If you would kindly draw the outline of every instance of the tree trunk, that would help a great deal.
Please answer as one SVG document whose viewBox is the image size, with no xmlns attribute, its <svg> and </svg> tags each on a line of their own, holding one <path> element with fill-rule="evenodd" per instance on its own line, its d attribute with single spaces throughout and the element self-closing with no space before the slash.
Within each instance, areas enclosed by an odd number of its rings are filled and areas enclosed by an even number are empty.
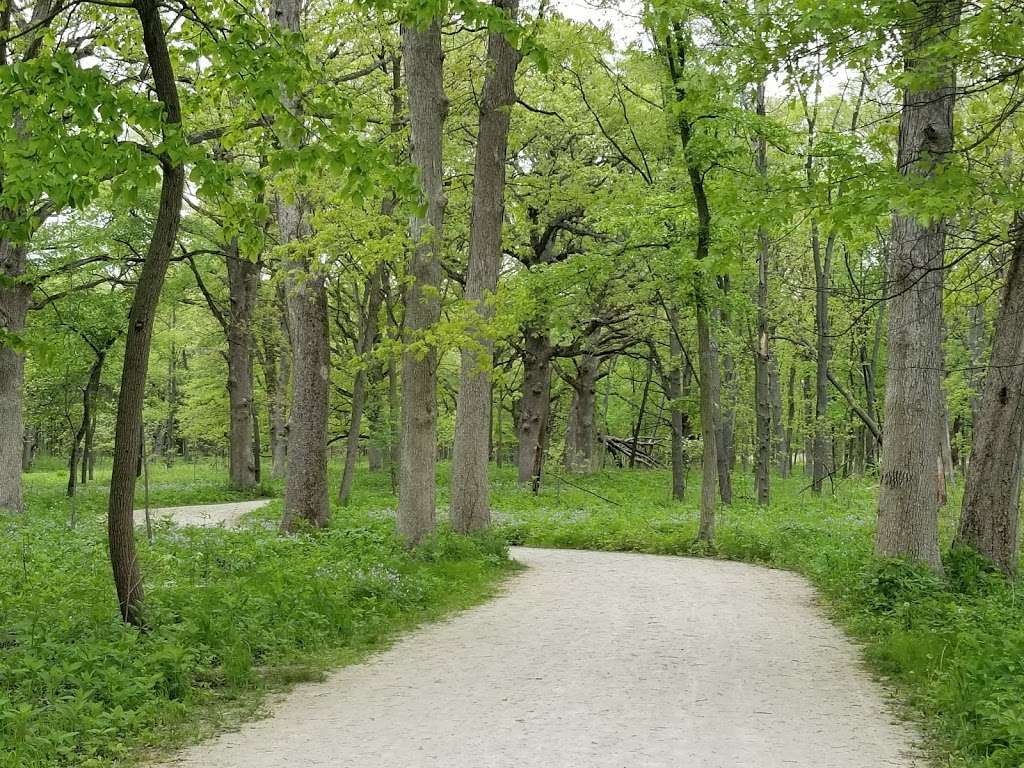
<svg viewBox="0 0 1024 768">
<path fill-rule="evenodd" d="M 494 314 L 492 297 L 497 285 L 501 263 L 509 112 L 515 101 L 515 75 L 521 56 L 501 32 L 492 32 L 488 39 L 488 67 L 480 102 L 470 232 L 470 250 L 464 297 L 479 320 L 470 319 L 469 332 L 473 340 L 462 348 L 457 403 L 451 486 L 451 519 L 454 530 L 465 533 L 487 527 L 490 523 L 488 468 L 491 416 L 492 369 L 494 341 L 485 326 Z M 520 0 L 494 0 L 494 6 L 514 22 Z"/>
<path fill-rule="evenodd" d="M 417 212 L 410 219 L 410 239 L 414 245 L 407 268 L 407 275 L 411 281 L 405 292 L 405 349 L 402 355 L 401 388 L 401 450 L 397 517 L 399 534 L 408 545 L 415 545 L 434 530 L 436 521 L 436 489 L 437 349 L 424 337 L 438 322 L 440 315 L 440 259 L 446 198 L 443 186 L 443 126 L 449 109 L 443 82 L 443 54 L 439 21 L 435 19 L 425 28 L 402 27 L 403 55 L 408 93 L 411 157 L 418 174 L 425 217 Z"/>
<path fill-rule="evenodd" d="M 946 222 L 941 218 L 922 219 L 898 212 L 893 215 L 889 275 L 888 368 L 885 396 L 885 431 L 882 452 L 876 550 L 879 555 L 908 557 L 941 571 L 938 543 L 939 488 L 936 470 L 941 427 L 943 286 Z M 902 175 L 930 178 L 953 147 L 952 125 L 955 94 L 955 68 L 946 51 L 931 48 L 937 43 L 947 43 L 958 23 L 961 0 L 930 0 L 918 6 L 921 17 L 911 21 L 906 36 L 906 70 L 914 76 L 915 84 L 904 91 L 898 146 L 898 169 Z"/>
<path fill-rule="evenodd" d="M 26 472 L 31 469 L 39 444 L 39 429 L 38 426 L 31 430 L 26 430 L 23 438 L 22 459 L 21 466 L 22 472 Z"/>
<path fill-rule="evenodd" d="M 94 423 L 94 415 L 93 411 L 96 395 L 99 388 L 104 364 L 108 348 L 102 348 L 96 354 L 96 358 L 90 368 L 87 384 L 82 393 L 83 413 L 81 423 L 72 440 L 71 450 L 69 460 L 69 473 L 66 496 L 71 497 L 76 494 L 78 475 L 78 464 L 81 456 L 83 471 L 87 464 L 87 451 L 80 451 L 80 447 L 85 447 L 90 426 Z M 83 476 L 83 485 L 85 481 Z"/>
<path fill-rule="evenodd" d="M 30 296 L 30 287 L 19 280 L 24 272 L 26 264 L 25 246 L 0 238 L 0 278 L 5 278 L 0 284 L 0 510 L 19 512 L 23 509 L 21 476 L 24 432 L 23 417 L 24 354 L 8 340 L 6 334 L 18 334 L 24 329 Z"/>
<path fill-rule="evenodd" d="M 286 271 L 285 290 L 292 350 L 292 381 L 288 428 L 288 444 L 282 530 L 293 531 L 300 521 L 316 527 L 325 527 L 329 521 L 330 512 L 327 475 L 327 431 L 330 357 L 325 276 L 315 261 L 301 248 L 290 251 L 284 267 Z M 299 193 L 287 201 L 279 196 L 276 202 L 277 223 L 282 244 L 286 246 L 308 240 L 312 234 L 309 202 Z M 301 33 L 301 0 L 274 0 L 272 11 L 275 23 L 290 33 Z M 285 94 L 283 104 L 301 120 L 302 106 Z"/>
<path fill-rule="evenodd" d="M 85 431 L 82 461 L 81 466 L 80 485 L 84 486 L 94 478 L 95 450 L 94 446 L 95 440 L 97 403 L 98 393 L 94 391 L 89 406 L 90 417 Z"/>
<path fill-rule="evenodd" d="M 994 335 L 988 371 L 984 379 L 958 529 L 954 544 L 971 547 L 989 559 L 1009 576 L 1017 572 L 1021 462 L 1024 449 L 1024 302 L 1024 213 L 1017 213 L 1014 224 L 1015 243 Z"/>
<path fill-rule="evenodd" d="M 643 428 L 643 419 L 647 412 L 647 397 L 650 393 L 650 381 L 654 373 L 654 356 L 647 357 L 647 374 L 643 384 L 643 394 L 640 395 L 640 408 L 637 412 L 637 419 L 633 426 L 633 445 L 630 451 L 630 469 L 636 469 L 637 463 L 637 454 L 640 449 L 640 438 Z"/>
<path fill-rule="evenodd" d="M 115 427 L 113 463 L 108 504 L 108 546 L 121 613 L 124 621 L 142 627 L 144 594 L 135 545 L 133 505 L 137 466 L 141 453 L 142 410 L 144 401 L 146 376 L 155 314 L 178 228 L 185 177 L 184 166 L 163 155 L 160 160 L 163 173 L 159 207 L 146 257 L 138 279 L 129 318 Z M 164 107 L 164 126 L 176 126 L 182 122 L 175 79 L 158 5 L 154 0 L 135 0 L 134 5 L 142 25 L 144 45 L 157 96 Z"/>
<path fill-rule="evenodd" d="M 828 373 L 831 357 L 829 303 L 832 257 L 836 238 L 832 233 L 828 237 L 823 250 L 821 246 L 817 222 L 812 220 L 811 227 L 812 251 L 816 282 L 815 322 L 816 342 L 815 409 L 812 467 L 812 488 L 813 493 L 820 493 L 825 479 L 833 472 L 831 429 L 828 420 Z"/>
<path fill-rule="evenodd" d="M 232 487 L 242 491 L 256 486 L 256 457 L 254 453 L 252 349 L 253 337 L 251 328 L 260 272 L 259 264 L 241 257 L 236 238 L 224 248 L 224 255 L 226 260 L 230 308 L 226 322 L 229 408 L 230 414 L 229 449 L 229 479 Z"/>
<path fill-rule="evenodd" d="M 791 472 L 793 456 L 793 444 L 795 417 L 795 390 L 796 370 L 795 365 L 790 363 L 787 388 L 787 413 L 786 420 L 783 430 L 783 437 L 778 459 L 779 475 L 784 478 L 788 478 Z M 781 425 L 781 418 L 777 419 Z M 781 407 L 779 411 L 781 416 Z"/>
<path fill-rule="evenodd" d="M 567 422 L 564 463 L 568 472 L 586 474 L 597 471 L 600 454 L 597 449 L 596 408 L 597 383 L 600 358 L 586 351 L 576 365 L 576 375 L 570 383 L 573 393 Z"/>
<path fill-rule="evenodd" d="M 550 403 L 551 360 L 553 353 L 553 346 L 549 337 L 543 330 L 527 329 L 524 340 L 523 371 L 517 428 L 519 444 L 518 453 L 518 483 L 523 484 L 533 482 L 535 467 L 541 467 L 545 432 L 547 426 Z"/>
</svg>

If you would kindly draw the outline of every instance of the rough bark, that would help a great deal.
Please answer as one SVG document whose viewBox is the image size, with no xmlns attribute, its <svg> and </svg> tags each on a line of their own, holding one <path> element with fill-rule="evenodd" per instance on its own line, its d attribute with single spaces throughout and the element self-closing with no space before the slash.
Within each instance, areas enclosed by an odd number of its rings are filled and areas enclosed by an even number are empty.
<svg viewBox="0 0 1024 768">
<path fill-rule="evenodd" d="M 488 38 L 488 70 L 480 100 L 470 231 L 470 250 L 464 297 L 472 306 L 469 332 L 472 340 L 462 348 L 457 404 L 451 487 L 451 522 L 457 532 L 467 532 L 484 528 L 490 524 L 488 464 L 491 429 L 491 368 L 493 364 L 494 342 L 484 327 L 495 311 L 490 299 L 496 288 L 501 264 L 507 146 L 510 110 L 515 101 L 515 75 L 521 56 L 503 34 L 494 31 Z M 514 21 L 517 14 L 519 0 L 494 0 L 494 6 Z"/>
<path fill-rule="evenodd" d="M 972 548 L 993 562 L 1007 575 L 1017 573 L 1021 464 L 1024 447 L 1024 213 L 1018 213 L 1015 219 L 1015 244 L 995 328 L 989 365 L 983 383 L 959 524 L 954 544 Z"/>
<path fill-rule="evenodd" d="M 70 497 L 75 495 L 78 482 L 78 465 L 81 458 L 84 471 L 88 462 L 86 448 L 86 438 L 89 431 L 94 422 L 94 410 L 96 395 L 100 385 L 103 368 L 109 345 L 95 350 L 96 357 L 91 366 L 86 386 L 82 389 L 82 399 L 83 409 L 81 422 L 72 440 L 69 462 L 69 474 L 66 495 Z M 85 481 L 85 472 L 83 472 L 83 485 Z"/>
<path fill-rule="evenodd" d="M 229 408 L 230 416 L 229 439 L 229 479 L 232 487 L 241 490 L 254 488 L 257 482 L 254 446 L 252 349 L 253 345 L 252 324 L 260 272 L 260 265 L 242 257 L 239 251 L 237 240 L 233 240 L 224 250 L 227 269 L 229 301 L 229 310 L 226 321 Z"/>
<path fill-rule="evenodd" d="M 574 473 L 587 474 L 598 470 L 601 457 L 597 447 L 596 400 L 600 357 L 586 351 L 575 364 L 575 375 L 568 379 L 573 392 L 566 429 L 564 465 L 567 470 Z"/>
<path fill-rule="evenodd" d="M 523 353 L 523 379 L 520 392 L 517 427 L 518 442 L 518 483 L 525 484 L 535 480 L 535 469 L 541 468 L 543 463 L 544 437 L 547 425 L 550 400 L 551 361 L 554 350 L 549 336 L 542 329 L 528 329 L 525 335 Z"/>
<path fill-rule="evenodd" d="M 18 334 L 24 329 L 30 296 L 29 286 L 21 280 L 26 264 L 26 254 L 24 245 L 0 238 L 0 277 L 5 278 L 0 283 L 0 510 L 19 512 L 23 509 L 21 476 L 24 432 L 22 398 L 24 379 L 24 354 L 7 338 L 7 334 Z"/>
<path fill-rule="evenodd" d="M 941 571 L 938 543 L 939 488 L 936 468 L 941 430 L 943 283 L 946 225 L 944 218 L 920 219 L 912 214 L 896 212 L 893 217 L 889 269 L 888 370 L 886 379 L 884 437 L 882 450 L 876 552 L 881 555 L 907 557 L 924 563 L 936 571 Z M 959 0 L 930 0 L 917 6 L 920 16 L 912 20 L 905 31 L 906 71 L 915 77 L 915 85 L 904 89 L 896 164 L 901 175 L 930 178 L 953 147 L 953 115 L 955 95 L 955 67 L 941 48 L 938 54 L 932 46 L 946 41 L 955 33 L 960 11 Z"/>
<path fill-rule="evenodd" d="M 125 622 L 142 627 L 144 594 L 135 545 L 133 506 L 137 464 L 141 454 L 142 413 L 147 368 L 155 314 L 180 220 L 180 213 L 185 177 L 184 166 L 164 156 L 159 159 L 163 173 L 159 206 L 145 260 L 139 276 L 129 317 L 115 428 L 112 471 L 108 504 L 108 546 L 121 614 Z M 144 47 L 158 99 L 163 104 L 165 126 L 175 126 L 182 122 L 175 79 L 158 5 L 154 0 L 135 0 L 134 6 L 142 25 Z"/>
<path fill-rule="evenodd" d="M 286 199 L 279 195 L 275 205 L 279 236 L 288 253 L 284 266 L 287 311 L 292 351 L 292 380 L 288 427 L 288 444 L 282 530 L 292 531 L 301 521 L 316 528 L 328 525 L 330 513 L 327 473 L 327 432 L 330 354 L 325 275 L 303 245 L 312 235 L 310 202 L 299 192 Z M 289 33 L 301 32 L 302 0 L 274 0 L 272 11 L 275 23 Z M 285 94 L 282 101 L 292 114 L 301 116 L 302 105 Z"/>
<path fill-rule="evenodd" d="M 436 487 L 437 349 L 423 337 L 440 319 L 440 303 L 437 291 L 440 281 L 440 259 L 446 198 L 443 186 L 443 126 L 449 109 L 443 82 L 443 54 L 439 21 L 435 19 L 425 28 L 402 27 L 402 43 L 408 93 L 411 157 L 418 174 L 425 215 L 415 214 L 410 219 L 410 237 L 413 247 L 406 273 L 410 281 L 405 294 L 405 349 L 402 355 L 401 386 L 401 440 L 397 518 L 399 534 L 408 545 L 415 545 L 435 529 L 436 517 Z"/>
</svg>

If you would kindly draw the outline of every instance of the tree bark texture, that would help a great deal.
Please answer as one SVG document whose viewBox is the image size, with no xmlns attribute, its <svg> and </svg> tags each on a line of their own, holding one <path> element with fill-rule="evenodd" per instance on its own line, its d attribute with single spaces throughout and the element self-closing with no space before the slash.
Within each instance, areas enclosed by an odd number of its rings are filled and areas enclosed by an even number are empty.
<svg viewBox="0 0 1024 768">
<path fill-rule="evenodd" d="M 21 280 L 26 264 L 26 250 L 23 244 L 0 238 L 0 276 L 6 279 L 0 283 L 0 511 L 20 512 L 23 508 L 21 475 L 24 433 L 23 412 L 24 355 L 5 335 L 10 334 L 16 335 L 23 331 L 30 299 L 30 287 Z"/>
<path fill-rule="evenodd" d="M 253 343 L 252 324 L 258 287 L 260 268 L 258 264 L 241 256 L 236 239 L 224 249 L 228 280 L 229 310 L 226 320 L 229 410 L 230 414 L 229 441 L 229 481 L 233 488 L 243 490 L 254 488 L 257 482 L 252 400 L 253 396 L 253 376 L 252 355 Z"/>
<path fill-rule="evenodd" d="M 284 264 L 286 300 L 292 351 L 292 380 L 288 427 L 288 444 L 282 530 L 291 531 L 302 521 L 314 527 L 326 527 L 330 515 L 327 472 L 327 433 L 330 353 L 325 276 L 316 261 L 307 251 L 305 243 L 312 235 L 309 201 L 300 193 L 294 193 L 290 200 L 278 195 L 275 206 L 280 239 L 288 254 Z M 275 23 L 286 32 L 297 33 L 301 31 L 302 0 L 274 0 L 272 11 Z M 282 100 L 291 113 L 301 116 L 302 106 L 286 94 Z"/>
<path fill-rule="evenodd" d="M 523 367 L 523 380 L 521 385 L 517 427 L 519 445 L 518 450 L 518 483 L 525 484 L 535 480 L 535 471 L 542 467 L 545 435 L 547 426 L 550 402 L 551 361 L 554 351 L 550 337 L 541 329 L 527 329 L 524 340 Z"/>
<path fill-rule="evenodd" d="M 943 280 L 946 222 L 940 218 L 925 221 L 912 214 L 896 212 L 893 217 L 889 268 L 888 369 L 886 381 L 884 435 L 882 451 L 876 552 L 885 556 L 902 556 L 925 563 L 937 572 L 941 570 L 938 543 L 939 486 L 936 468 L 940 445 L 943 356 Z M 918 5 L 919 17 L 912 20 L 905 31 L 906 69 L 919 83 L 904 90 L 897 154 L 898 172 L 907 176 L 930 178 L 953 147 L 953 116 L 955 96 L 955 66 L 941 51 L 937 55 L 932 46 L 953 36 L 959 21 L 960 0 L 929 0 Z"/>
<path fill-rule="evenodd" d="M 1007 575 L 1017 573 L 1021 463 L 1024 446 L 1024 214 L 1018 213 L 1015 219 L 1015 242 L 994 335 L 990 361 L 982 386 L 982 390 L 958 528 L 954 544 L 971 547 L 993 562 Z"/>
<path fill-rule="evenodd" d="M 439 21 L 435 19 L 425 28 L 402 27 L 402 46 L 408 93 L 411 157 L 418 174 L 425 217 L 415 213 L 410 219 L 410 237 L 413 247 L 406 273 L 410 281 L 405 293 L 405 348 L 402 354 L 401 387 L 401 442 L 397 516 L 399 534 L 408 545 L 415 545 L 434 530 L 436 521 L 436 491 L 437 349 L 426 336 L 440 319 L 440 258 L 446 197 L 443 185 L 443 127 L 449 109 L 443 82 L 443 54 Z"/>
<path fill-rule="evenodd" d="M 598 470 L 601 456 L 597 449 L 596 409 L 598 374 L 600 358 L 589 352 L 584 352 L 575 364 L 576 374 L 569 382 L 573 392 L 567 421 L 564 462 L 567 470 L 574 473 L 587 474 Z"/>
</svg>

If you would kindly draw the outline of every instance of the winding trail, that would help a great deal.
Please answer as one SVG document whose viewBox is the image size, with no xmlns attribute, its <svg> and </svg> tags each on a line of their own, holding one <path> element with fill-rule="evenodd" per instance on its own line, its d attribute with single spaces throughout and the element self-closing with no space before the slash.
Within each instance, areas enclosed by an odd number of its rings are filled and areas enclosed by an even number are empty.
<svg viewBox="0 0 1024 768">
<path fill-rule="evenodd" d="M 165 765 L 192 768 L 872 768 L 925 766 L 915 754 L 915 736 L 911 728 L 895 721 L 880 689 L 861 668 L 855 647 L 819 612 L 813 590 L 797 575 L 742 564 L 698 559 L 578 551 L 515 549 L 514 555 L 530 567 L 491 602 L 408 635 L 387 651 L 331 675 L 324 683 L 301 685 L 274 706 L 271 717 L 187 750 Z"/>
</svg>

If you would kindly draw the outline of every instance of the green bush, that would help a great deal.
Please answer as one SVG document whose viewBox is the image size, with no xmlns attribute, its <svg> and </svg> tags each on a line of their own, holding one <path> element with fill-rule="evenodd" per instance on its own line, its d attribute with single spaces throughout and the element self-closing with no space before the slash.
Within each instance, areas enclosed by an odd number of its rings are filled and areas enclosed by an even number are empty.
<svg viewBox="0 0 1024 768">
<path fill-rule="evenodd" d="M 201 720 L 224 718 L 230 706 L 248 712 L 264 688 L 313 677 L 332 664 L 357 658 L 417 622 L 486 597 L 508 567 L 504 541 L 493 536 L 475 540 L 440 531 L 420 549 L 409 553 L 396 539 L 393 519 L 362 508 L 339 510 L 330 529 L 293 536 L 279 535 L 280 501 L 260 512 L 254 526 L 240 530 L 159 528 L 152 544 L 139 537 L 140 556 L 145 582 L 148 631 L 141 633 L 120 623 L 106 553 L 103 492 L 90 489 L 78 498 L 78 527 L 68 529 L 68 504 L 54 484 L 30 476 L 27 514 L 0 520 L 0 765 L 4 768 L 99 768 L 148 749 L 172 746 L 205 730 Z M 182 466 L 176 481 L 172 469 L 154 492 L 155 504 L 173 504 L 239 498 L 222 486 L 191 486 L 192 467 Z"/>
</svg>

